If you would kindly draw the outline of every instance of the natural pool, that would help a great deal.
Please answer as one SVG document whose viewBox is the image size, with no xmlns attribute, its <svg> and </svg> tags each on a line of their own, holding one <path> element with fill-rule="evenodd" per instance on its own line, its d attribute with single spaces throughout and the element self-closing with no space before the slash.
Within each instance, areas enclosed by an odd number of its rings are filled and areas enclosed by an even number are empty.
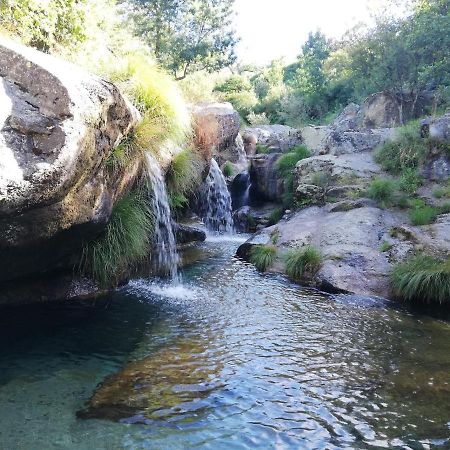
<svg viewBox="0 0 450 450">
<path fill-rule="evenodd" d="M 334 298 L 294 286 L 280 278 L 260 275 L 250 266 L 232 257 L 239 243 L 234 240 L 213 239 L 199 246 L 197 260 L 184 271 L 184 288 L 173 288 L 137 281 L 96 305 L 36 307 L 3 312 L 0 321 L 0 449 L 185 449 L 189 448 L 236 449 L 450 448 L 450 322 L 386 307 L 379 303 L 350 298 Z"/>
</svg>

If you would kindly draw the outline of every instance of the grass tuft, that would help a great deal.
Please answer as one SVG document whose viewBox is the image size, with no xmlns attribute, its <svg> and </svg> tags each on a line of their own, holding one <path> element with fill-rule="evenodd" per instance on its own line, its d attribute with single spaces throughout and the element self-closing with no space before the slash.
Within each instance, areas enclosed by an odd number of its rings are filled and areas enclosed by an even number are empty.
<svg viewBox="0 0 450 450">
<path fill-rule="evenodd" d="M 250 255 L 250 262 L 255 265 L 257 269 L 263 272 L 267 270 L 268 268 L 272 266 L 276 258 L 277 252 L 276 248 L 274 246 L 260 245 L 256 245 L 251 248 Z"/>
<path fill-rule="evenodd" d="M 127 195 L 117 202 L 114 208 L 109 222 L 104 233 L 100 238 L 85 245 L 80 269 L 83 274 L 95 280 L 103 287 L 109 287 L 124 272 L 137 262 L 149 256 L 151 247 L 151 242 L 154 226 L 154 218 L 149 204 L 145 194 L 140 192 L 135 192 Z"/>
<path fill-rule="evenodd" d="M 383 178 L 376 178 L 370 182 L 368 186 L 367 195 L 372 199 L 378 201 L 382 205 L 386 206 L 387 205 L 392 204 L 394 195 L 396 189 L 395 182 L 389 179 Z"/>
<path fill-rule="evenodd" d="M 422 206 L 412 209 L 409 214 L 410 219 L 413 225 L 418 226 L 427 225 L 433 223 L 436 219 L 440 211 L 435 207 L 428 205 Z"/>
<path fill-rule="evenodd" d="M 450 259 L 444 261 L 440 261 L 431 257 L 422 255 L 404 263 L 398 265 L 391 271 L 391 284 L 397 296 L 405 300 L 426 303 L 439 303 L 441 304 L 450 302 Z"/>
<path fill-rule="evenodd" d="M 271 226 L 276 224 L 282 219 L 284 212 L 283 208 L 278 208 L 274 210 L 273 210 L 270 215 L 268 221 L 268 226 Z"/>
<path fill-rule="evenodd" d="M 225 177 L 230 177 L 232 176 L 234 172 L 233 165 L 228 161 L 227 160 L 225 164 L 224 164 L 222 172 Z"/>
<path fill-rule="evenodd" d="M 319 250 L 312 246 L 307 246 L 303 248 L 290 251 L 287 255 L 285 261 L 285 270 L 287 275 L 294 280 L 300 280 L 307 276 L 313 277 L 321 267 L 323 263 L 323 257 Z"/>
</svg>

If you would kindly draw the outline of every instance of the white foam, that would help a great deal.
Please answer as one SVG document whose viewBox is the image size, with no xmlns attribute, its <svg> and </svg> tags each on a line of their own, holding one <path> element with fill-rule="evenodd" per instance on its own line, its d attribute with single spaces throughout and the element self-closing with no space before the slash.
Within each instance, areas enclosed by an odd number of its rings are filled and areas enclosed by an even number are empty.
<svg viewBox="0 0 450 450">
<path fill-rule="evenodd" d="M 133 290 L 135 294 L 150 293 L 161 297 L 180 300 L 196 300 L 199 296 L 199 292 L 190 286 L 185 285 L 181 283 L 169 283 L 148 281 L 143 279 L 130 281 L 128 286 Z"/>
</svg>

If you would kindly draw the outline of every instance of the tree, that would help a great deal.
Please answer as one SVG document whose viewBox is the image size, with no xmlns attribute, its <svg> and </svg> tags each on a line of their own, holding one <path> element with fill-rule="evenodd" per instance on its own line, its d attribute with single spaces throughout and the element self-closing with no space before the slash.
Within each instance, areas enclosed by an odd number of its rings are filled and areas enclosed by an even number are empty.
<svg viewBox="0 0 450 450">
<path fill-rule="evenodd" d="M 232 64 L 236 61 L 235 48 L 237 41 L 235 33 L 231 26 L 234 0 L 133 0 L 131 16 L 136 26 L 137 33 L 144 38 L 153 51 L 155 57 L 160 64 L 172 72 L 177 80 L 183 79 L 190 73 L 195 71 L 204 70 L 211 72 L 219 70 Z"/>
</svg>

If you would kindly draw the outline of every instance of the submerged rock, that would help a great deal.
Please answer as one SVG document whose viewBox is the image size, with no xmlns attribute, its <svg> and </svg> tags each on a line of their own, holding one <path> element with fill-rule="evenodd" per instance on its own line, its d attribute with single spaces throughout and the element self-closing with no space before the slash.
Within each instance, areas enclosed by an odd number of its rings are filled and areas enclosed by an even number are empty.
<svg viewBox="0 0 450 450">
<path fill-rule="evenodd" d="M 215 363 L 211 363 L 208 358 L 207 345 L 208 341 L 204 342 L 197 336 L 188 336 L 165 346 L 160 350 L 143 359 L 129 363 L 119 372 L 106 378 L 99 386 L 88 403 L 87 408 L 77 413 L 78 417 L 85 419 L 95 418 L 112 420 L 117 421 L 127 419 L 129 423 L 170 416 L 177 413 L 180 409 L 187 408 L 191 410 L 202 407 L 201 400 L 219 387 L 216 380 L 221 367 Z"/>
<path fill-rule="evenodd" d="M 140 167 L 136 165 L 112 180 L 108 175 L 106 162 L 112 150 L 138 121 L 139 114 L 120 93 L 115 86 L 68 63 L 30 48 L 1 39 L 0 44 L 0 163 L 0 251 L 2 257 L 0 264 L 0 282 L 65 267 L 78 257 L 83 241 L 94 238 L 106 224 L 116 199 L 133 180 Z"/>
</svg>

